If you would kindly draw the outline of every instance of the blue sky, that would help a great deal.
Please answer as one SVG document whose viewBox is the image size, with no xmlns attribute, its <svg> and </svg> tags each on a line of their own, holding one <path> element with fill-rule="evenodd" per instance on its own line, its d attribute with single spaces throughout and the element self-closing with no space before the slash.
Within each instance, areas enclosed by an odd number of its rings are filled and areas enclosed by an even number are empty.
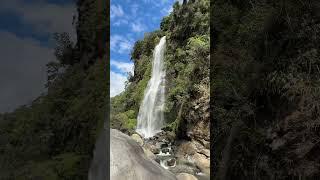
<svg viewBox="0 0 320 180">
<path fill-rule="evenodd" d="M 53 53 L 53 42 L 51 37 L 54 32 L 69 32 L 75 41 L 76 35 L 75 30 L 72 26 L 72 18 L 76 11 L 73 0 L 2 0 L 0 8 L 0 52 L 1 56 L 0 77 L 0 112 L 8 112 L 13 110 L 19 106 L 29 103 L 45 91 L 45 84 L 47 76 L 46 71 L 46 64 L 50 61 L 55 60 Z"/>
<path fill-rule="evenodd" d="M 120 93 L 124 90 L 125 81 L 127 80 L 127 72 L 133 72 L 133 64 L 130 59 L 130 53 L 132 48 L 134 44 L 137 40 L 142 39 L 145 33 L 153 31 L 160 28 L 160 23 L 162 18 L 167 15 L 172 11 L 172 6 L 176 0 L 111 0 L 110 13 L 111 30 L 110 35 L 110 53 L 111 51 L 110 58 L 111 69 L 110 80 L 111 78 L 110 93 L 111 97 L 112 97 Z"/>
</svg>

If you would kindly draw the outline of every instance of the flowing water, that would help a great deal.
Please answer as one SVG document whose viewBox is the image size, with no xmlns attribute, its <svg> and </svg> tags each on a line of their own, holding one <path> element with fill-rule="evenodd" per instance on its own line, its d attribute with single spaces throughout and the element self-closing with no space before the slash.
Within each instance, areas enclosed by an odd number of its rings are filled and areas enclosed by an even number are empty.
<svg viewBox="0 0 320 180">
<path fill-rule="evenodd" d="M 164 99 L 165 89 L 165 79 L 164 60 L 164 56 L 166 40 L 165 35 L 156 46 L 153 54 L 152 71 L 151 78 L 148 83 L 147 87 L 145 91 L 144 98 L 140 107 L 138 116 L 137 121 L 137 127 L 136 131 L 142 135 L 146 138 L 153 137 L 156 133 L 160 132 L 163 125 L 163 112 L 165 97 Z"/>
</svg>

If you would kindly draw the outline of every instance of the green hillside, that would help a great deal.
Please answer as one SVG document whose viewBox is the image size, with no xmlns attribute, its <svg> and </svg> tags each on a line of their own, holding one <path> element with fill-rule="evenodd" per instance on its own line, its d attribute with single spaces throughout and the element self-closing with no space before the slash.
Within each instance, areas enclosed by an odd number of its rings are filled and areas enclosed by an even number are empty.
<svg viewBox="0 0 320 180">
<path fill-rule="evenodd" d="M 195 138 L 203 138 L 209 142 L 209 114 L 208 110 L 209 102 L 209 44 L 210 40 L 209 33 L 209 0 L 202 0 L 200 1 L 190 1 L 184 4 L 175 3 L 173 7 L 173 12 L 169 15 L 163 18 L 159 30 L 145 34 L 144 38 L 136 42 L 131 53 L 131 58 L 134 64 L 134 75 L 129 77 L 125 91 L 119 95 L 111 99 L 111 127 L 122 130 L 123 132 L 132 133 L 136 127 L 138 111 L 148 82 L 151 76 L 151 68 L 154 48 L 162 36 L 166 36 L 165 69 L 166 73 L 165 118 L 166 123 L 169 130 L 176 133 L 177 138 L 187 138 L 187 131 L 199 131 L 200 127 L 202 132 L 196 133 Z"/>
</svg>

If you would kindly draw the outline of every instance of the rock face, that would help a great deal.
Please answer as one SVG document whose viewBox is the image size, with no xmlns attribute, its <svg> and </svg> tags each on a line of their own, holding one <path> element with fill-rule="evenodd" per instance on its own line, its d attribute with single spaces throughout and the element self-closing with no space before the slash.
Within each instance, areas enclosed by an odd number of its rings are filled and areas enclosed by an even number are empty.
<svg viewBox="0 0 320 180">
<path fill-rule="evenodd" d="M 148 179 L 157 180 L 164 180 L 162 179 L 171 180 L 176 180 L 176 178 L 171 172 L 166 170 L 154 161 L 150 160 L 145 154 L 141 146 L 130 137 L 126 135 L 115 129 L 111 129 L 110 136 L 110 170 L 111 172 L 110 179 L 115 180 L 122 180 L 126 179 L 135 180 L 144 180 Z"/>
<path fill-rule="evenodd" d="M 190 174 L 186 173 L 180 173 L 176 176 L 178 180 L 197 180 L 199 179 L 194 176 Z"/>
<path fill-rule="evenodd" d="M 206 156 L 198 153 L 196 153 L 193 157 L 195 163 L 198 168 L 203 172 L 207 174 L 210 174 L 210 159 L 206 158 Z"/>
<path fill-rule="evenodd" d="M 156 160 L 156 157 L 149 149 L 143 148 L 145 155 L 152 160 Z"/>
<path fill-rule="evenodd" d="M 132 134 L 131 137 L 137 142 L 139 142 L 137 143 L 141 146 L 143 146 L 144 143 L 141 137 L 137 134 Z"/>
<path fill-rule="evenodd" d="M 199 170 L 200 168 L 200 171 L 208 175 L 210 174 L 210 150 L 205 148 L 200 142 L 196 141 L 184 141 L 186 142 L 181 142 L 178 146 L 176 154 L 179 160 L 184 160 L 182 159 L 188 160 L 194 163 Z M 189 157 L 190 158 L 185 158 L 185 157 Z"/>
</svg>

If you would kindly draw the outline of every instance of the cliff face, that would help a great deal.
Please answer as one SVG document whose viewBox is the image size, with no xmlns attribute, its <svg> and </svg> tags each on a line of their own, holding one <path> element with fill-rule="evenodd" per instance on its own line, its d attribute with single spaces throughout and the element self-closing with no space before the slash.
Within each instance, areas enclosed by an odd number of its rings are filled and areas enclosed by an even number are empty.
<svg viewBox="0 0 320 180">
<path fill-rule="evenodd" d="M 209 1 L 203 0 L 195 2 L 191 1 L 182 5 L 178 3 L 174 4 L 173 12 L 168 16 L 163 18 L 160 30 L 147 34 L 144 39 L 136 42 L 131 57 L 135 65 L 134 76 L 129 77 L 129 83 L 125 91 L 121 94 L 111 99 L 111 127 L 127 132 L 132 133 L 136 125 L 136 119 L 146 86 L 150 78 L 151 72 L 152 52 L 154 47 L 159 41 L 161 37 L 165 35 L 167 40 L 165 57 L 166 85 L 165 119 L 167 126 L 164 128 L 175 133 L 178 139 L 189 139 L 204 140 L 208 145 L 209 137 L 209 125 L 210 121 L 209 116 Z"/>
</svg>

